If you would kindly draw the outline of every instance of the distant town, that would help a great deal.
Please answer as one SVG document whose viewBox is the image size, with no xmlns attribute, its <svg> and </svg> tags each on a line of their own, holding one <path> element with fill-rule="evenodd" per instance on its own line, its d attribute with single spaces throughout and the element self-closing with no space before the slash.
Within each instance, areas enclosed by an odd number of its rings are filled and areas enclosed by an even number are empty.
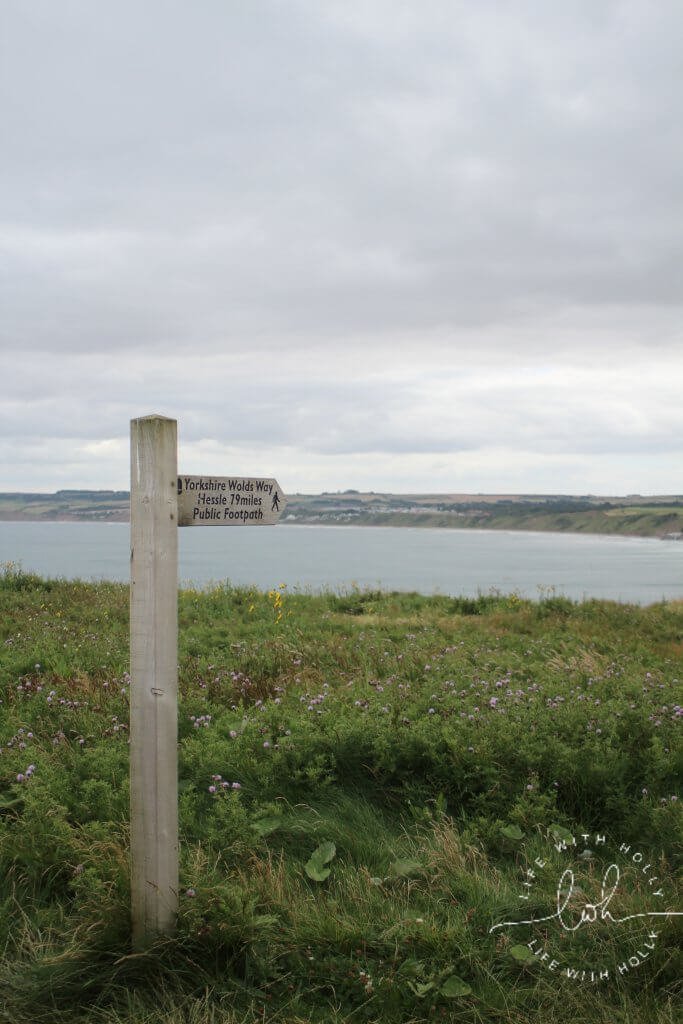
<svg viewBox="0 0 683 1024">
<path fill-rule="evenodd" d="M 624 496 L 509 494 L 399 494 L 347 490 L 314 495 L 289 494 L 283 524 L 345 525 L 576 532 L 656 537 L 679 540 L 683 538 L 683 495 L 653 496 L 630 495 Z M 128 491 L 84 490 L 61 490 L 54 493 L 0 493 L 0 521 L 78 521 L 125 522 L 129 520 L 130 495 Z"/>
</svg>

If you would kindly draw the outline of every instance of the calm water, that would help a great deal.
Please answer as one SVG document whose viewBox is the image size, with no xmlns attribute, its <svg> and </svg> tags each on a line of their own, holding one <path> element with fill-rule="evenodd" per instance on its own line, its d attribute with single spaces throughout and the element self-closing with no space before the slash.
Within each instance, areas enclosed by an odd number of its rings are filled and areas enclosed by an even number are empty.
<svg viewBox="0 0 683 1024">
<path fill-rule="evenodd" d="M 282 525 L 275 527 L 213 527 L 180 530 L 180 580 L 200 585 L 224 580 L 267 588 L 286 582 L 289 588 L 342 590 L 357 586 L 472 596 L 495 589 L 536 599 L 549 589 L 574 599 L 595 597 L 647 604 L 666 598 L 683 598 L 683 542 L 564 534 L 405 528 Z M 20 562 L 24 569 L 52 577 L 129 580 L 129 524 L 0 522 L 0 562 Z"/>
</svg>

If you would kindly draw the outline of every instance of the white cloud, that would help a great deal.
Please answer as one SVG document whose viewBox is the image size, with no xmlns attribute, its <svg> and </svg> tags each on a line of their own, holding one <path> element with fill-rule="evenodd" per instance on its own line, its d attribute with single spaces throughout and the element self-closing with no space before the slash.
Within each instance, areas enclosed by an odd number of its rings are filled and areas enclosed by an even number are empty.
<svg viewBox="0 0 683 1024">
<path fill-rule="evenodd" d="M 678 49 L 683 13 L 674 0 L 558 6 L 527 0 L 511 9 L 494 2 L 334 2 L 254 0 L 248 5 L 119 2 L 105 11 L 83 0 L 7 2 L 0 13 L 0 126 L 5 144 L 0 172 L 1 362 L 2 487 L 127 486 L 127 420 L 153 410 L 177 417 L 189 458 L 235 460 L 230 472 L 287 474 L 296 490 L 360 486 L 417 490 L 596 490 L 676 490 L 683 421 L 675 385 L 681 371 L 682 83 Z"/>
</svg>

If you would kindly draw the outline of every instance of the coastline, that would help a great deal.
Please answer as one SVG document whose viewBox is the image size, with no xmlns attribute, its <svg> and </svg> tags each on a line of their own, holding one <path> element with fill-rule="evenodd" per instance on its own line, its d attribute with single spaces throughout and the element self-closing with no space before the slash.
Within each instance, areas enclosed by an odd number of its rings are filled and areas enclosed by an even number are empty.
<svg viewBox="0 0 683 1024">
<path fill-rule="evenodd" d="M 544 494 L 396 494 L 348 490 L 315 494 L 288 494 L 281 525 L 339 526 L 495 531 L 645 537 L 673 540 L 683 540 L 683 495 L 615 496 Z M 73 522 L 126 523 L 130 520 L 129 492 L 125 491 L 64 490 L 53 493 L 0 493 L 0 522 Z"/>
<path fill-rule="evenodd" d="M 329 518 L 301 518 L 282 520 L 279 527 L 324 527 L 330 529 L 375 529 L 379 528 L 400 530 L 409 529 L 452 532 L 547 534 L 601 537 L 611 537 L 619 539 L 647 539 L 674 542 L 683 541 L 683 532 L 661 532 L 624 529 L 620 530 L 588 529 L 581 525 L 561 527 L 554 523 L 528 525 L 505 522 L 494 522 L 464 523 L 460 520 L 449 523 L 441 522 L 430 523 L 410 521 L 418 517 L 405 517 L 399 522 L 393 516 L 391 521 L 383 521 L 378 515 L 365 521 L 341 521 Z M 0 513 L 0 523 L 67 524 L 130 525 L 129 515 L 121 514 L 106 516 L 88 516 L 66 513 L 50 516 L 15 515 Z"/>
</svg>

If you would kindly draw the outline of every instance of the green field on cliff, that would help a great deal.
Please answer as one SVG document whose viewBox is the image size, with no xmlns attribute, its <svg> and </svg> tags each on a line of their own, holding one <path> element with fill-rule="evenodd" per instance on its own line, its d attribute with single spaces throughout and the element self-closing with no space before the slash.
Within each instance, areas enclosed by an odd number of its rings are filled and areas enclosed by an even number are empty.
<svg viewBox="0 0 683 1024">
<path fill-rule="evenodd" d="M 0 580 L 0 1020 L 12 1024 L 220 1024 L 340 1022 L 599 1022 L 603 1024 L 675 1024 L 681 992 L 681 909 L 683 603 L 669 602 L 645 607 L 552 597 L 535 603 L 499 595 L 472 599 L 354 590 L 346 594 L 290 595 L 282 585 L 265 592 L 228 586 L 179 592 L 179 791 L 181 878 L 178 929 L 141 955 L 130 949 L 128 761 L 128 589 L 122 585 L 47 581 L 7 565 Z M 615 863 L 620 877 L 611 899 L 604 879 Z"/>
</svg>

